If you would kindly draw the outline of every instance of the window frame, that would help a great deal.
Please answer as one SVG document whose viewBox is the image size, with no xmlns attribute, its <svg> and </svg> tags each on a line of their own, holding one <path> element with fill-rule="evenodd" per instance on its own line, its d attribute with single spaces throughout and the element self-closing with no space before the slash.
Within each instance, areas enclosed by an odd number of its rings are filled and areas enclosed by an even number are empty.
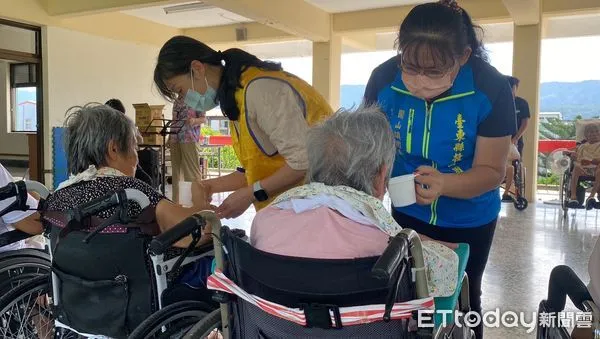
<svg viewBox="0 0 600 339">
<path fill-rule="evenodd" d="M 37 63 L 25 63 L 22 62 L 18 63 L 9 63 L 9 83 L 11 124 L 10 129 L 12 133 L 29 133 L 36 132 L 38 123 L 37 114 L 36 115 L 36 126 L 31 130 L 23 129 L 21 130 L 16 128 L 17 124 L 17 90 L 20 88 L 36 88 L 36 96 L 39 89 L 37 81 L 38 77 L 37 73 L 39 68 Z M 16 68 L 25 65 L 29 65 L 28 76 L 28 82 L 16 83 Z M 36 98 L 36 112 L 38 102 Z"/>
</svg>

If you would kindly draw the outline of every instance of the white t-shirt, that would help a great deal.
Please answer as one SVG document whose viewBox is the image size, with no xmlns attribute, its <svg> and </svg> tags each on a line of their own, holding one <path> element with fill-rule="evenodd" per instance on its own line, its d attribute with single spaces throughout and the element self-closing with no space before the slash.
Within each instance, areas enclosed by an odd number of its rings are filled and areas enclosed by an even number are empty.
<svg viewBox="0 0 600 339">
<path fill-rule="evenodd" d="M 0 218 L 0 234 L 3 233 L 14 230 L 13 224 L 20 221 L 36 212 L 35 210 L 30 210 L 28 211 L 14 211 L 6 214 Z M 10 173 L 0 164 L 0 188 L 15 180 Z M 19 249 L 26 247 L 25 245 L 25 241 L 21 241 L 0 248 L 0 252 Z M 16 200 L 16 197 L 4 200 L 0 200 L 0 211 L 3 210 Z M 31 209 L 36 209 L 39 202 L 30 195 L 28 195 L 27 203 Z"/>
</svg>

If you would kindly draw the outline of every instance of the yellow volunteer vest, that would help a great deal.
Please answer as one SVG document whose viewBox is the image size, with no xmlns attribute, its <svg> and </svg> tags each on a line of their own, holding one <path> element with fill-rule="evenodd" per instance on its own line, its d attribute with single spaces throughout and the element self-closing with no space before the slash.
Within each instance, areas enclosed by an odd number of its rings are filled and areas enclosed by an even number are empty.
<svg viewBox="0 0 600 339">
<path fill-rule="evenodd" d="M 254 140 L 249 129 L 246 119 L 245 101 L 247 85 L 253 80 L 264 77 L 280 79 L 290 84 L 304 101 L 306 119 L 309 126 L 315 125 L 332 115 L 333 111 L 326 100 L 311 86 L 303 80 L 283 71 L 267 71 L 254 67 L 250 67 L 242 73 L 240 81 L 241 87 L 235 92 L 235 97 L 240 113 L 237 123 L 230 122 L 230 133 L 232 137 L 232 144 L 236 154 L 245 171 L 247 183 L 251 185 L 270 176 L 285 165 L 285 159 L 278 153 L 271 156 L 264 154 Z M 269 200 L 262 202 L 255 202 L 254 205 L 257 211 L 267 206 L 277 195 L 272 195 Z"/>
</svg>

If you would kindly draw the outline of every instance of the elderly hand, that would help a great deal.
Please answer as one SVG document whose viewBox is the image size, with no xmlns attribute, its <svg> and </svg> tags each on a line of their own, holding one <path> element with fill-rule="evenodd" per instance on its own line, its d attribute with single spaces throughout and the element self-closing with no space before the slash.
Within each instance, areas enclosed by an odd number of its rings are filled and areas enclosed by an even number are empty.
<svg viewBox="0 0 600 339">
<path fill-rule="evenodd" d="M 192 202 L 194 207 L 197 207 L 202 209 L 207 208 L 212 209 L 210 203 L 212 200 L 212 189 L 210 185 L 207 181 L 194 181 L 192 184 Z"/>
<path fill-rule="evenodd" d="M 416 195 L 417 203 L 421 205 L 430 205 L 442 194 L 444 186 L 444 175 L 434 168 L 429 166 L 420 166 L 415 173 L 419 174 L 415 177 L 416 187 Z"/>
<path fill-rule="evenodd" d="M 243 187 L 230 194 L 217 209 L 216 213 L 219 218 L 226 218 L 226 219 L 238 217 L 246 211 L 254 201 L 254 195 L 253 191 L 251 187 Z"/>
</svg>

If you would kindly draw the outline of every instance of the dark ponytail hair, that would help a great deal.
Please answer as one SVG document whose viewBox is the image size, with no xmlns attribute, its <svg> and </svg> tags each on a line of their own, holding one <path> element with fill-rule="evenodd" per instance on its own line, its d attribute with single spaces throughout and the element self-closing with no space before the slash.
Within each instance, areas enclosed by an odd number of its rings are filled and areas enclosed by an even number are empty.
<svg viewBox="0 0 600 339">
<path fill-rule="evenodd" d="M 235 48 L 220 52 L 197 40 L 186 36 L 175 36 L 166 42 L 160 51 L 154 73 L 154 82 L 161 95 L 172 102 L 178 95 L 167 86 L 166 82 L 173 77 L 190 73 L 192 61 L 196 60 L 205 64 L 224 67 L 222 73 L 216 99 L 219 104 L 224 115 L 231 120 L 237 120 L 240 114 L 238 106 L 235 100 L 235 91 L 240 87 L 240 75 L 249 67 L 257 67 L 265 70 L 282 71 L 281 64 L 260 60 L 255 56 L 240 49 Z"/>
<path fill-rule="evenodd" d="M 468 13 L 452 0 L 443 0 L 436 3 L 430 3 L 419 5 L 413 8 L 401 24 L 397 40 L 398 52 L 402 54 L 405 61 L 409 60 L 411 64 L 421 67 L 425 67 L 422 63 L 422 55 L 430 55 L 438 66 L 450 66 L 456 58 L 462 56 L 468 46 L 472 51 L 471 56 L 487 61 L 488 58 L 480 37 L 484 33 L 480 26 L 474 25 Z"/>
<path fill-rule="evenodd" d="M 123 104 L 119 99 L 114 98 L 109 100 L 104 104 L 122 113 L 127 113 Z"/>
</svg>

